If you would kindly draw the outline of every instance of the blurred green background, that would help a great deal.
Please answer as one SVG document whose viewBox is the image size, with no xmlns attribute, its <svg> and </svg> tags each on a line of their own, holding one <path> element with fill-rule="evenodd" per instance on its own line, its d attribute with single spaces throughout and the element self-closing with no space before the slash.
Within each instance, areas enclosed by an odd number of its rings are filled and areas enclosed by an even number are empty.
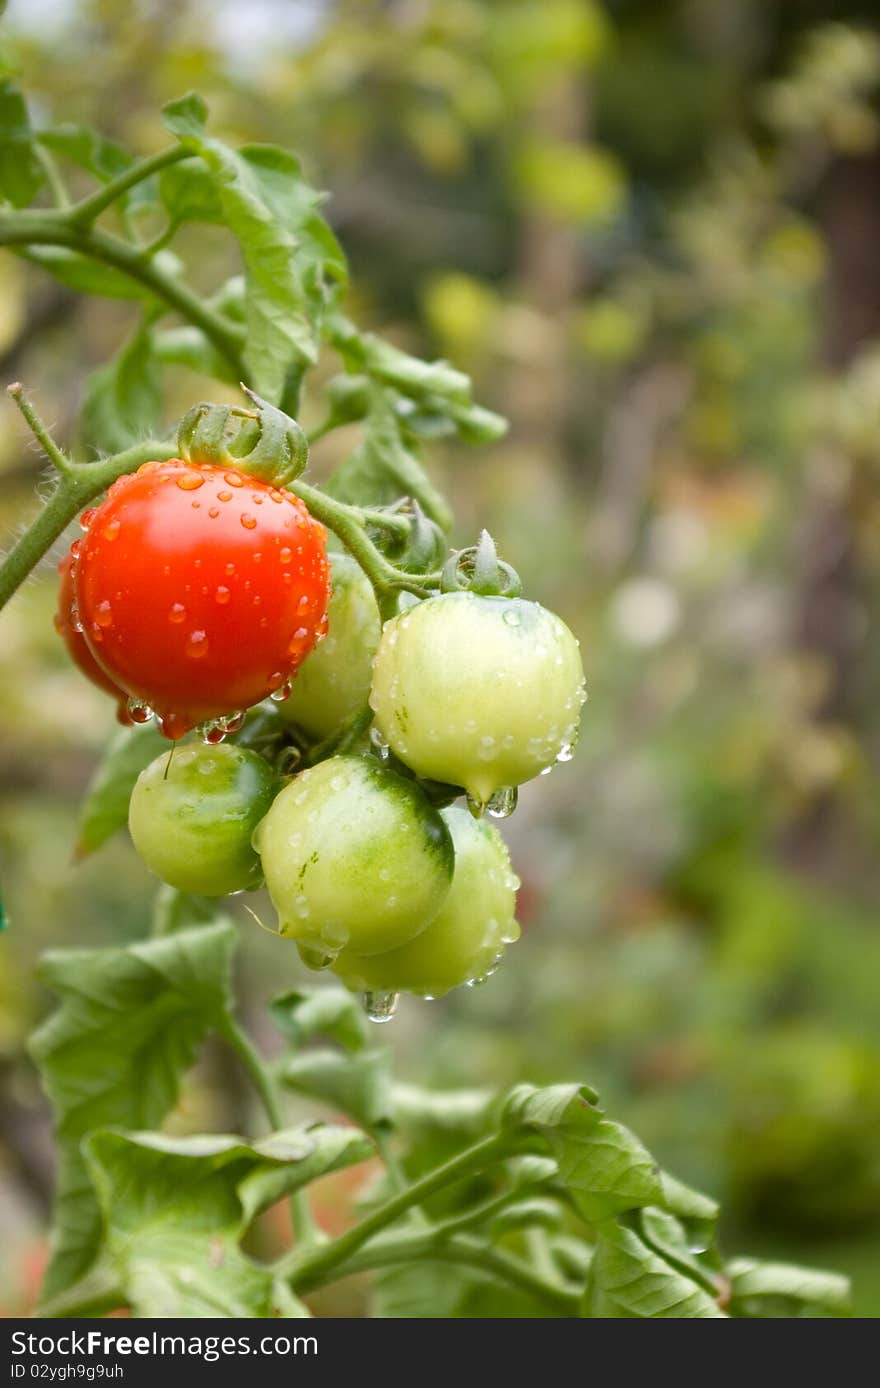
<svg viewBox="0 0 880 1388">
<path fill-rule="evenodd" d="M 879 644 L 871 639 L 880 590 L 880 53 L 871 1 L 703 0 L 250 0 L 11 0 L 2 24 L 3 58 L 17 66 L 37 123 L 87 120 L 145 153 L 162 142 L 158 105 L 192 86 L 201 89 L 224 136 L 289 144 L 331 198 L 329 214 L 352 260 L 357 314 L 413 351 L 450 357 L 476 377 L 478 399 L 511 417 L 510 436 L 492 449 L 435 455 L 435 472 L 455 500 L 460 544 L 486 523 L 534 596 L 558 608 L 581 638 L 590 695 L 575 763 L 527 788 L 505 830 L 521 877 L 524 937 L 487 988 L 431 1004 L 405 1003 L 390 1032 L 402 1076 L 450 1086 L 588 1080 L 672 1170 L 724 1200 L 729 1247 L 812 1261 L 854 1273 L 857 1315 L 880 1316 L 880 803 L 877 792 Z M 0 940 L 0 1310 L 26 1310 L 41 1266 L 52 1169 L 47 1113 L 22 1047 L 48 1002 L 32 971 L 43 948 L 130 939 L 144 931 L 154 886 L 123 839 L 74 866 L 77 804 L 114 721 L 111 709 L 67 664 L 53 628 L 54 572 L 48 561 L 0 619 L 0 883 L 10 926 Z M 8 255 L 0 261 L 0 377 L 23 380 L 63 440 L 73 440 L 86 377 L 117 347 L 132 312 L 126 304 L 81 300 Z M 42 466 L 10 404 L 0 406 L 0 521 L 7 536 L 31 514 Z M 261 1035 L 264 998 L 301 975 L 294 951 L 260 933 L 243 912 L 245 1010 Z M 209 1055 L 178 1119 L 185 1126 L 234 1126 L 242 1102 L 235 1077 Z M 222 236 L 200 227 L 184 243 L 205 287 L 233 271 Z M 166 383 L 168 423 L 210 387 L 181 373 Z M 314 449 L 317 473 L 342 458 L 355 439 L 342 431 Z"/>
</svg>

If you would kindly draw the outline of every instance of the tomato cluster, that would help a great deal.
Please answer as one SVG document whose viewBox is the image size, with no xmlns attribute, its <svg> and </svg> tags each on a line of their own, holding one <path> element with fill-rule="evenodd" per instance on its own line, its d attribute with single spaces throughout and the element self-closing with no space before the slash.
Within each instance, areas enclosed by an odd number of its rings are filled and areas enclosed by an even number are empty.
<svg viewBox="0 0 880 1388">
<path fill-rule="evenodd" d="M 400 990 L 431 998 L 488 977 L 519 932 L 515 917 L 517 883 L 502 837 L 482 813 L 504 817 L 515 805 L 516 787 L 570 756 L 584 696 L 579 646 L 562 620 L 536 603 L 469 585 L 421 599 L 407 598 L 383 625 L 372 584 L 350 553 L 325 550 L 325 532 L 295 496 L 229 467 L 175 460 L 149 464 L 114 484 L 102 505 L 83 516 L 84 535 L 62 563 L 58 626 L 72 657 L 85 674 L 117 699 L 121 717 L 138 721 L 156 712 L 163 732 L 174 741 L 198 725 L 203 739 L 162 754 L 140 774 L 130 800 L 129 825 L 135 848 L 156 876 L 182 891 L 216 897 L 265 886 L 277 914 L 279 935 L 294 941 L 307 966 L 333 969 L 350 988 L 362 991 L 376 1020 L 389 1016 Z M 276 731 L 260 744 L 239 731 L 244 713 L 269 696 L 281 704 L 273 718 L 254 712 Z"/>
</svg>

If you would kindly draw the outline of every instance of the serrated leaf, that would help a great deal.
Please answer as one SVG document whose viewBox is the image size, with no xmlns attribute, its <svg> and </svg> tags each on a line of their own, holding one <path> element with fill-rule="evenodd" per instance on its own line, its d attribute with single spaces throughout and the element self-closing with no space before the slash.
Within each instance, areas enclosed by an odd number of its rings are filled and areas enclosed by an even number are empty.
<svg viewBox="0 0 880 1388">
<path fill-rule="evenodd" d="M 559 1176 L 579 1213 L 590 1222 L 602 1221 L 614 1214 L 662 1201 L 662 1190 L 659 1168 L 638 1139 L 626 1128 L 605 1118 L 595 1105 L 593 1092 L 582 1086 L 562 1085 L 541 1089 L 522 1084 L 510 1094 L 501 1115 L 504 1127 L 539 1133 L 559 1166 Z"/>
<path fill-rule="evenodd" d="M 406 496 L 418 501 L 427 515 L 444 529 L 450 528 L 452 518 L 448 504 L 430 482 L 420 463 L 404 443 L 399 422 L 391 401 L 383 389 L 373 386 L 370 391 L 370 406 L 366 420 L 363 441 L 351 456 L 329 478 L 326 489 L 330 494 L 348 503 L 371 506 L 384 506 Z"/>
<path fill-rule="evenodd" d="M 305 1315 L 304 1309 L 269 1269 L 248 1260 L 238 1245 L 248 1218 L 240 1194 L 241 1185 L 272 1173 L 294 1173 L 302 1161 L 313 1157 L 317 1142 L 299 1130 L 289 1130 L 253 1144 L 234 1137 L 169 1138 L 157 1133 L 95 1133 L 85 1143 L 86 1158 L 103 1215 L 108 1257 L 114 1265 L 127 1304 L 136 1316 L 276 1317 Z"/>
<path fill-rule="evenodd" d="M 87 1272 L 98 1251 L 101 1235 L 100 1215 L 81 1151 L 82 1140 L 93 1130 L 114 1124 L 142 1128 L 157 1125 L 177 1100 L 182 1076 L 188 1070 L 207 1031 L 220 1023 L 228 1008 L 229 970 L 237 933 L 227 922 L 181 932 L 168 938 L 120 948 L 49 953 L 39 968 L 42 981 L 60 996 L 61 1004 L 33 1036 L 30 1048 L 53 1106 L 59 1150 L 59 1164 L 50 1263 L 43 1292 L 45 1299 L 58 1295 Z"/>
<path fill-rule="evenodd" d="M 324 1036 L 337 1042 L 348 1050 L 355 1051 L 363 1049 L 367 1043 L 368 1025 L 361 1006 L 351 993 L 341 987 L 301 987 L 272 1000 L 270 1011 L 275 1024 L 296 1047 L 317 1036 Z"/>
<path fill-rule="evenodd" d="M 726 1270 L 730 1283 L 730 1314 L 734 1317 L 779 1318 L 818 1318 L 845 1317 L 851 1315 L 851 1298 L 849 1280 L 843 1275 L 782 1263 L 761 1261 L 748 1258 L 738 1258 L 728 1264 Z"/>
<path fill-rule="evenodd" d="M 715 1299 L 702 1287 L 672 1267 L 646 1244 L 634 1231 L 611 1220 L 599 1226 L 594 1256 L 591 1261 L 582 1312 L 583 1316 L 595 1318 L 726 1318 Z"/>
<path fill-rule="evenodd" d="M 8 76 L 0 78 L 0 197 L 18 207 L 29 206 L 45 181 L 45 174 L 34 145 L 34 138 L 24 100 L 17 86 Z"/>
<path fill-rule="evenodd" d="M 385 1049 L 368 1048 L 350 1054 L 328 1049 L 316 1049 L 299 1054 L 283 1062 L 279 1072 L 285 1085 L 299 1093 L 327 1104 L 334 1111 L 347 1114 L 368 1131 L 390 1123 L 392 1116 L 390 1074 L 390 1056 Z"/>
<path fill-rule="evenodd" d="M 169 745 L 152 724 L 119 729 L 111 741 L 88 786 L 80 814 L 77 847 L 77 856 L 84 856 L 94 851 L 127 823 L 130 796 L 138 776 Z"/>
<path fill-rule="evenodd" d="M 88 380 L 81 412 L 81 424 L 85 442 L 96 449 L 109 452 L 121 451 L 135 439 L 155 432 L 158 425 L 162 400 L 160 364 L 153 351 L 151 334 L 148 326 L 144 323 L 135 331 L 112 361 L 92 374 Z"/>
<path fill-rule="evenodd" d="M 272 403 L 280 402 L 293 373 L 317 359 L 319 322 L 324 307 L 324 276 L 339 278 L 344 262 L 329 228 L 324 229 L 315 211 L 317 196 L 305 183 L 295 157 L 273 146 L 250 147 L 238 153 L 203 132 L 205 106 L 190 96 L 165 108 L 166 124 L 190 152 L 199 155 L 217 190 L 224 222 L 239 240 L 246 271 L 246 338 L 243 357 L 252 386 Z"/>
</svg>

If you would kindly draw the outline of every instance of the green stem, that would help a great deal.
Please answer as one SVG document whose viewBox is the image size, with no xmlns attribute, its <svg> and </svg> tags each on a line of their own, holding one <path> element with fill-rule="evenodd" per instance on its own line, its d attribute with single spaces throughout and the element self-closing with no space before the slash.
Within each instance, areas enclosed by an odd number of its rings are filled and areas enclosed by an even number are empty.
<svg viewBox="0 0 880 1388">
<path fill-rule="evenodd" d="M 247 1034 L 233 1018 L 226 1018 L 220 1033 L 236 1054 L 250 1078 L 259 1097 L 272 1130 L 277 1131 L 285 1126 L 273 1078 Z M 318 1231 L 313 1218 L 306 1191 L 298 1190 L 293 1193 L 291 1199 L 291 1214 L 297 1249 L 314 1245 Z"/>
<path fill-rule="evenodd" d="M 155 264 L 143 250 L 99 228 L 72 222 L 69 211 L 4 211 L 0 217 L 0 246 L 54 245 L 62 246 L 117 269 L 143 286 L 192 324 L 200 328 L 229 363 L 239 379 L 244 375 L 237 333 L 229 320 L 202 301 L 187 286 Z"/>
<path fill-rule="evenodd" d="M 6 556 L 0 568 L 0 608 L 2 608 L 80 511 L 123 473 L 135 471 L 142 462 L 175 457 L 176 444 L 147 440 L 107 459 L 73 466 L 59 480 L 42 509 Z"/>
<path fill-rule="evenodd" d="M 398 1193 L 344 1234 L 326 1246 L 292 1261 L 289 1269 L 293 1288 L 297 1293 L 308 1290 L 327 1278 L 333 1270 L 350 1259 L 355 1252 L 389 1224 L 394 1223 L 414 1207 L 422 1204 L 435 1192 L 489 1166 L 507 1155 L 509 1148 L 509 1136 L 496 1134 L 473 1145 Z"/>
<path fill-rule="evenodd" d="M 439 583 L 440 573 L 414 574 L 396 569 L 382 554 L 367 535 L 365 527 L 367 520 L 374 524 L 371 512 L 366 512 L 339 501 L 297 478 L 288 488 L 301 499 L 315 517 L 336 534 L 363 569 L 373 586 L 382 607 L 382 599 L 402 589 L 409 591 L 420 597 L 429 596 Z"/>
<path fill-rule="evenodd" d="M 71 225 L 82 225 L 90 223 L 130 188 L 143 181 L 167 166 L 190 156 L 188 151 L 179 146 L 170 146 L 164 150 L 137 162 L 123 173 L 104 185 L 94 193 L 78 202 L 69 210 L 67 217 Z"/>
<path fill-rule="evenodd" d="M 32 403 L 24 393 L 22 385 L 16 382 L 7 387 L 7 392 L 13 400 L 33 433 L 57 471 L 63 475 L 72 474 L 73 466 L 71 461 L 56 444 Z"/>
<path fill-rule="evenodd" d="M 55 206 L 59 209 L 67 209 L 69 205 L 69 198 L 66 186 L 54 158 L 49 150 L 38 142 L 35 146 L 38 158 L 43 167 Z"/>
<path fill-rule="evenodd" d="M 569 1317 L 577 1316 L 581 1292 L 541 1278 L 524 1260 L 502 1250 L 489 1246 L 477 1239 L 461 1235 L 438 1242 L 435 1229 L 424 1232 L 401 1234 L 375 1241 L 345 1262 L 344 1266 L 321 1271 L 309 1283 L 310 1290 L 338 1277 L 410 1261 L 436 1261 L 468 1266 L 508 1282 L 559 1314 Z"/>
</svg>

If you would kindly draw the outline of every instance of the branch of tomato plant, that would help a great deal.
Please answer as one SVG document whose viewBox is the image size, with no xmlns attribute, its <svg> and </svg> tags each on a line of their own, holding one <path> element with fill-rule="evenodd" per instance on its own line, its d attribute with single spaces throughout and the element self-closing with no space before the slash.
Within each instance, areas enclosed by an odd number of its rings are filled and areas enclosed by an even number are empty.
<svg viewBox="0 0 880 1388">
<path fill-rule="evenodd" d="M 331 1273 L 345 1263 L 369 1240 L 443 1188 L 487 1167 L 510 1154 L 510 1137 L 505 1134 L 495 1134 L 472 1145 L 397 1193 L 334 1241 L 315 1251 L 306 1251 L 299 1255 L 294 1251 L 290 1259 L 283 1261 L 279 1270 L 289 1277 L 294 1291 L 300 1293 L 326 1280 Z"/>
<path fill-rule="evenodd" d="M 309 1291 L 340 1277 L 406 1262 L 431 1260 L 468 1266 L 493 1275 L 526 1292 L 535 1299 L 565 1316 L 576 1316 L 582 1293 L 579 1289 L 570 1289 L 557 1280 L 550 1280 L 541 1276 L 522 1258 L 487 1244 L 481 1240 L 464 1234 L 437 1238 L 440 1226 L 424 1231 L 390 1235 L 370 1242 L 358 1253 L 328 1274 L 319 1273 L 316 1280 L 309 1282 Z"/>
<path fill-rule="evenodd" d="M 176 452 L 176 443 L 170 441 L 144 440 L 113 456 L 88 463 L 75 463 L 56 446 L 33 406 L 26 398 L 19 383 L 7 388 L 48 456 L 59 476 L 48 498 L 30 526 L 19 538 L 0 565 L 0 609 L 6 603 L 79 512 L 108 487 L 121 474 L 134 471 L 145 461 L 172 458 Z"/>
<path fill-rule="evenodd" d="M 123 474 L 134 471 L 144 462 L 175 457 L 179 449 L 176 441 L 145 440 L 112 456 L 92 462 L 75 463 L 57 445 L 18 382 L 7 389 L 55 468 L 58 478 L 44 506 L 7 555 L 0 569 L 0 605 L 1 609 L 78 513 Z M 440 574 L 411 574 L 394 568 L 372 541 L 366 529 L 389 521 L 388 529 L 398 530 L 400 518 L 346 504 L 297 479 L 289 488 L 302 499 L 314 516 L 334 531 L 361 565 L 373 585 L 384 616 L 392 615 L 397 592 L 402 589 L 427 597 L 439 584 Z"/>
<path fill-rule="evenodd" d="M 240 333 L 230 320 L 204 302 L 179 279 L 162 268 L 144 248 L 134 246 L 117 236 L 80 219 L 83 202 L 70 207 L 32 210 L 4 209 L 0 213 L 0 245 L 28 247 L 43 245 L 61 246 L 116 269 L 145 288 L 205 334 L 240 378 L 245 375 L 242 362 Z M 113 185 L 109 183 L 94 199 L 103 198 Z"/>
</svg>

